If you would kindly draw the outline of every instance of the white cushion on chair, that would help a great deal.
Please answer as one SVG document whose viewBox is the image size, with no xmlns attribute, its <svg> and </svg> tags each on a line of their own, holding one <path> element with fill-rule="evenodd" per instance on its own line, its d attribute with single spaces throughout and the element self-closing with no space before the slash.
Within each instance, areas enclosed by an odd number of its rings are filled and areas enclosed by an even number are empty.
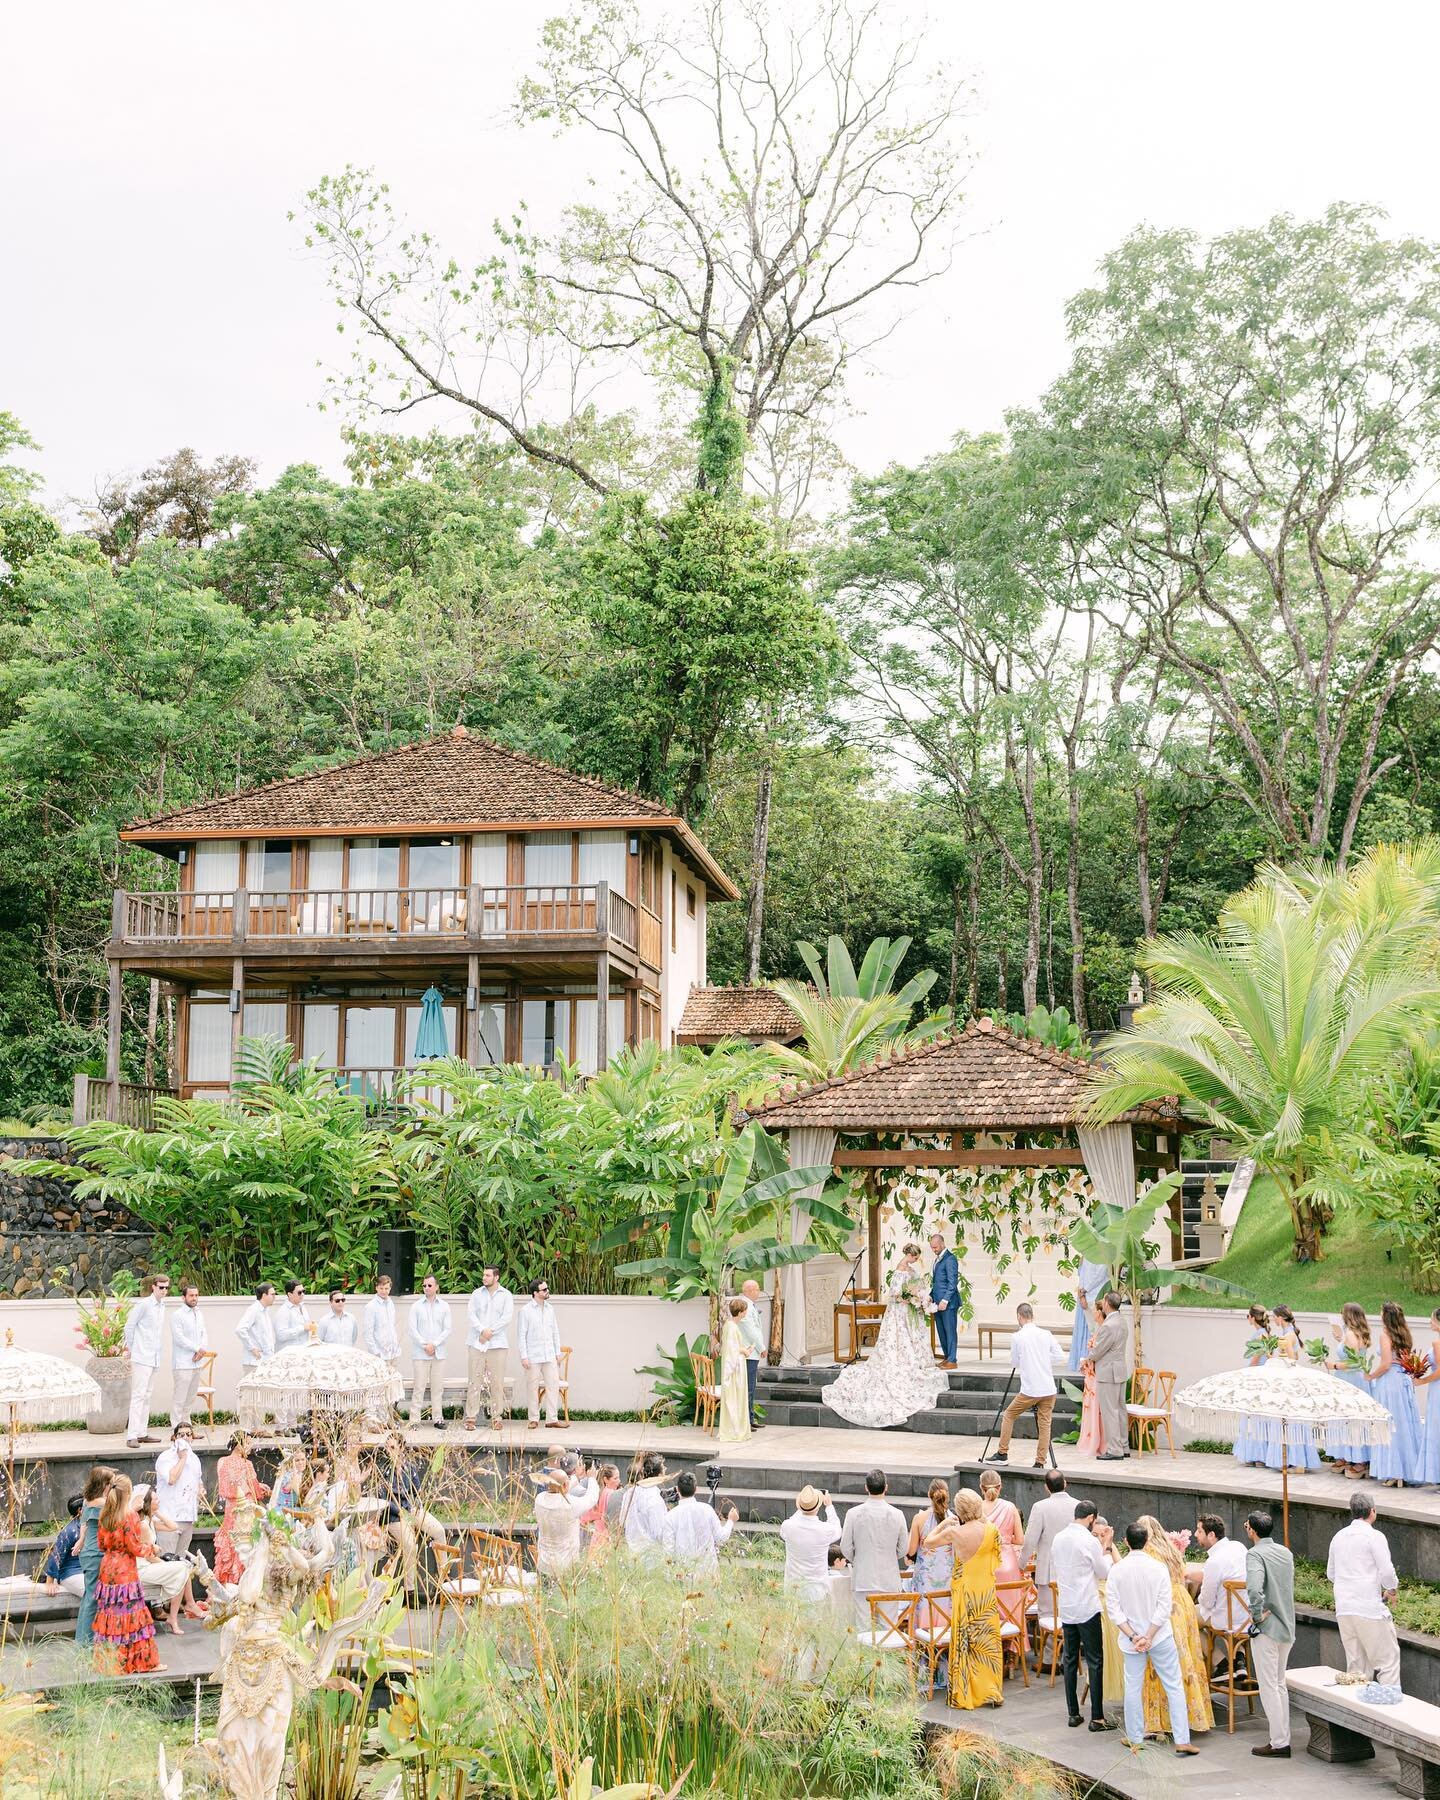
<svg viewBox="0 0 1440 1800">
<path fill-rule="evenodd" d="M 863 1646 L 880 1650 L 908 1649 L 911 1641 L 904 1634 L 891 1629 L 867 1630 L 856 1633 L 857 1641 Z"/>
<path fill-rule="evenodd" d="M 1020 1627 L 1012 1622 L 1003 1622 L 1000 1627 L 1000 1635 L 1002 1639 L 1015 1637 L 1020 1635 Z"/>
<path fill-rule="evenodd" d="M 481 1594 L 481 1604 L 488 1606 L 507 1606 L 526 1603 L 529 1595 L 517 1587 L 502 1586 L 498 1588 L 489 1588 Z"/>
<path fill-rule="evenodd" d="M 467 1598 L 472 1597 L 484 1591 L 486 1584 L 474 1577 L 465 1577 L 458 1580 L 449 1580 L 440 1584 L 440 1592 L 450 1598 Z"/>
</svg>

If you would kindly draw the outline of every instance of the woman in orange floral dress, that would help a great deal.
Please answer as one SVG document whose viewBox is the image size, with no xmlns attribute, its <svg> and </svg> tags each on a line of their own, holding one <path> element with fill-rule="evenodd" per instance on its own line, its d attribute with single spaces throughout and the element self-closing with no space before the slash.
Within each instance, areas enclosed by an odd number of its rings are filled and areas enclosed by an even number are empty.
<svg viewBox="0 0 1440 1800">
<path fill-rule="evenodd" d="M 145 1602 L 137 1570 L 137 1558 L 146 1548 L 140 1519 L 129 1510 L 132 1486 L 127 1476 L 117 1474 L 107 1488 L 98 1523 L 98 1543 L 103 1554 L 98 1580 L 94 1629 L 94 1659 L 98 1671 L 111 1676 L 161 1672 L 153 1614 Z"/>
<path fill-rule="evenodd" d="M 243 1566 L 233 1539 L 232 1528 L 237 1508 L 267 1499 L 271 1490 L 260 1479 L 249 1457 L 247 1440 L 242 1432 L 236 1432 L 229 1440 L 228 1453 L 217 1465 L 217 1494 L 225 1508 L 223 1521 L 216 1533 L 214 1574 L 227 1587 L 239 1581 L 243 1572 Z"/>
</svg>

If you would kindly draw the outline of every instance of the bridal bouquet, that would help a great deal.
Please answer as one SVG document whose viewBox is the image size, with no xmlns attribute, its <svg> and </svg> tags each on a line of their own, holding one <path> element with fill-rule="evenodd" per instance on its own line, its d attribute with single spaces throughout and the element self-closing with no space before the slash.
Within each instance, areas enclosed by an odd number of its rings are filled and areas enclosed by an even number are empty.
<svg viewBox="0 0 1440 1800">
<path fill-rule="evenodd" d="M 1398 1352 L 1395 1358 L 1396 1363 L 1413 1379 L 1418 1379 L 1426 1375 L 1429 1370 L 1428 1356 L 1411 1349 Z"/>
<path fill-rule="evenodd" d="M 1347 1345 L 1341 1348 L 1336 1359 L 1339 1370 L 1367 1373 L 1371 1365 L 1373 1353 Z"/>
<path fill-rule="evenodd" d="M 901 1290 L 902 1296 L 909 1308 L 922 1318 L 927 1318 L 937 1311 L 936 1303 L 930 1298 L 928 1286 L 923 1279 L 918 1279 L 905 1284 Z"/>
</svg>

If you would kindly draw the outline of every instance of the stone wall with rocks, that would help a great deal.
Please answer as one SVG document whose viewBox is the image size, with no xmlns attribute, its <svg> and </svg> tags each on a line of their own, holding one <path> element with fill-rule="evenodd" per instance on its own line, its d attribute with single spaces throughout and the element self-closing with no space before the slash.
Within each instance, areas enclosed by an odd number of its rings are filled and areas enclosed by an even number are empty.
<svg viewBox="0 0 1440 1800">
<path fill-rule="evenodd" d="M 27 1173 L 21 1165 L 34 1158 L 73 1164 L 74 1154 L 63 1141 L 49 1138 L 0 1138 L 0 1296 L 100 1294 L 117 1272 L 127 1270 L 139 1276 L 149 1272 L 152 1239 L 125 1208 L 110 1205 L 98 1198 L 78 1199 L 70 1181 L 60 1176 Z"/>
</svg>

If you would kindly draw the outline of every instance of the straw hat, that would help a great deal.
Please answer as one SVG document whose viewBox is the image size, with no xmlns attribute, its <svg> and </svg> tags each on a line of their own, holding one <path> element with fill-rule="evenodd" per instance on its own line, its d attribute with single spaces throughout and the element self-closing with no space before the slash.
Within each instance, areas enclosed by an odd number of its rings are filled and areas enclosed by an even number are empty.
<svg viewBox="0 0 1440 1800">
<path fill-rule="evenodd" d="M 822 1495 L 812 1486 L 808 1484 L 799 1491 L 796 1497 L 796 1506 L 801 1513 L 814 1514 L 821 1505 Z"/>
</svg>

